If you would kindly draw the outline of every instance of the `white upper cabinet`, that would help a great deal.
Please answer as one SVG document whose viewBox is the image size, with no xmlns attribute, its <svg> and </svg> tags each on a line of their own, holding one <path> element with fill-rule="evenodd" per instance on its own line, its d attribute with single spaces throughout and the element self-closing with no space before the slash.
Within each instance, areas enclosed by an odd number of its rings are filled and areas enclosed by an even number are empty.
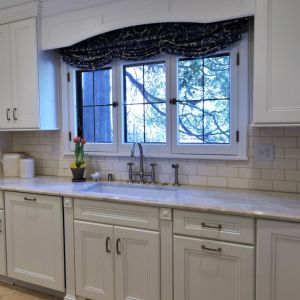
<svg viewBox="0 0 300 300">
<path fill-rule="evenodd" d="M 0 100 L 0 128 L 5 130 L 10 129 L 14 130 L 23 129 L 58 129 L 57 92 L 56 55 L 51 51 L 44 52 L 38 51 L 38 36 L 37 31 L 36 18 L 30 18 L 20 21 L 14 22 L 0 26 L 0 87 L 1 91 Z"/>
<path fill-rule="evenodd" d="M 299 56 L 300 48 L 300 20 L 299 16 L 300 8 L 300 1 L 292 0 L 256 0 L 255 26 L 254 49 L 254 80 L 253 103 L 253 125 L 300 125 L 300 76 L 299 72 L 300 64 Z"/>
<path fill-rule="evenodd" d="M 2 25 L 0 28 L 0 92 L 1 90 L 0 99 L 0 128 L 7 128 L 11 127 L 12 121 L 12 99 L 11 78 L 10 55 L 10 38 L 9 25 Z"/>
<path fill-rule="evenodd" d="M 27 20 L 16 22 L 10 24 L 11 48 L 11 65 L 12 71 L 13 111 L 13 117 L 14 127 L 21 128 L 35 128 L 39 127 L 39 110 L 38 91 L 38 79 L 37 52 L 36 27 L 35 20 L 31 18 Z"/>
</svg>

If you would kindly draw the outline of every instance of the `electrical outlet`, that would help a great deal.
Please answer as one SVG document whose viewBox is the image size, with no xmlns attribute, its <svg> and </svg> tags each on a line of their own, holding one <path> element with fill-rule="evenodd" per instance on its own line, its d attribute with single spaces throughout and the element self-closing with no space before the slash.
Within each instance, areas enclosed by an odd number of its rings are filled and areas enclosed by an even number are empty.
<svg viewBox="0 0 300 300">
<path fill-rule="evenodd" d="M 255 149 L 255 157 L 256 161 L 272 161 L 274 157 L 274 146 L 271 144 L 267 144 L 265 145 L 257 145 Z"/>
</svg>

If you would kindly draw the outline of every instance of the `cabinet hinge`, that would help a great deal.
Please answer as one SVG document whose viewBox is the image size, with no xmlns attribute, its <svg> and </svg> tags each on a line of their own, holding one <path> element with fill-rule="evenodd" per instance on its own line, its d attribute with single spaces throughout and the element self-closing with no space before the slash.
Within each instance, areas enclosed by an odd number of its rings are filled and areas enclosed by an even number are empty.
<svg viewBox="0 0 300 300">
<path fill-rule="evenodd" d="M 239 140 L 239 131 L 237 129 L 236 134 L 236 141 L 238 144 Z"/>
<path fill-rule="evenodd" d="M 69 132 L 69 141 L 73 140 L 72 139 L 72 132 Z"/>
<path fill-rule="evenodd" d="M 67 82 L 70 82 L 70 72 L 68 72 L 67 75 Z"/>
<path fill-rule="evenodd" d="M 240 55 L 241 54 L 237 53 L 236 60 L 236 65 L 239 66 L 240 64 Z"/>
</svg>

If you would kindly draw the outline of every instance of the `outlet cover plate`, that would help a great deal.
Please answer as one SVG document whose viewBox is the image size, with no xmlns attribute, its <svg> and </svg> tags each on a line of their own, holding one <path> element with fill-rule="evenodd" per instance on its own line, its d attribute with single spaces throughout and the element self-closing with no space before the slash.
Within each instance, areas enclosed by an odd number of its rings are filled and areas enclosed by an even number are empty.
<svg viewBox="0 0 300 300">
<path fill-rule="evenodd" d="M 263 145 L 257 145 L 255 149 L 255 157 L 256 161 L 272 161 L 274 158 L 274 145 L 270 144 L 265 144 Z"/>
</svg>

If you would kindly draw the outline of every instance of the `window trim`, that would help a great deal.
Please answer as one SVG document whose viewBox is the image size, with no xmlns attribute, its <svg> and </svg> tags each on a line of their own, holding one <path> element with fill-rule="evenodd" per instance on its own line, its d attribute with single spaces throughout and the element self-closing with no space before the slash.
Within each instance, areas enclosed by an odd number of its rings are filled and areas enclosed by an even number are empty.
<svg viewBox="0 0 300 300">
<path fill-rule="evenodd" d="M 249 85 L 248 62 L 248 34 L 244 34 L 242 39 L 237 46 L 233 47 L 238 49 L 240 60 L 237 77 L 238 85 L 236 90 L 238 99 L 236 104 L 237 108 L 237 126 L 239 133 L 239 141 L 235 152 L 224 154 L 225 152 L 213 154 L 202 154 L 195 150 L 178 151 L 174 145 L 174 134 L 176 131 L 174 124 L 176 106 L 168 104 L 168 99 L 176 98 L 177 92 L 177 84 L 173 77 L 176 72 L 172 66 L 177 66 L 174 63 L 179 57 L 168 55 L 162 55 L 142 62 L 149 62 L 166 60 L 167 68 L 167 89 L 166 93 L 167 105 L 167 142 L 165 145 L 157 144 L 143 144 L 144 153 L 147 157 L 172 158 L 212 159 L 233 160 L 248 160 L 247 152 L 249 109 Z M 122 101 L 123 89 L 122 83 L 123 65 L 129 65 L 135 62 L 127 62 L 117 61 L 109 65 L 113 69 L 112 79 L 115 83 L 116 89 L 112 90 L 112 99 L 118 99 L 118 109 L 113 109 L 113 130 L 114 142 L 111 144 L 87 144 L 85 148 L 87 155 L 100 156 L 129 156 L 132 144 L 125 144 L 123 140 L 123 123 L 122 119 L 123 113 L 123 105 Z M 62 111 L 66 111 L 66 118 L 62 119 L 64 142 L 64 154 L 69 155 L 73 154 L 74 149 L 72 141 L 69 141 L 69 131 L 73 137 L 77 134 L 76 116 L 75 112 L 76 108 L 74 105 L 76 92 L 75 75 L 76 69 L 72 68 L 61 61 L 61 71 L 62 83 L 61 87 L 62 107 Z M 69 83 L 65 80 L 67 73 L 71 74 L 71 79 Z M 226 145 L 200 145 L 200 147 L 211 146 L 215 148 Z M 194 145 L 180 145 L 181 148 L 185 146 L 191 149 L 195 149 Z M 231 49 L 227 49 L 222 52 L 229 52 Z"/>
</svg>

